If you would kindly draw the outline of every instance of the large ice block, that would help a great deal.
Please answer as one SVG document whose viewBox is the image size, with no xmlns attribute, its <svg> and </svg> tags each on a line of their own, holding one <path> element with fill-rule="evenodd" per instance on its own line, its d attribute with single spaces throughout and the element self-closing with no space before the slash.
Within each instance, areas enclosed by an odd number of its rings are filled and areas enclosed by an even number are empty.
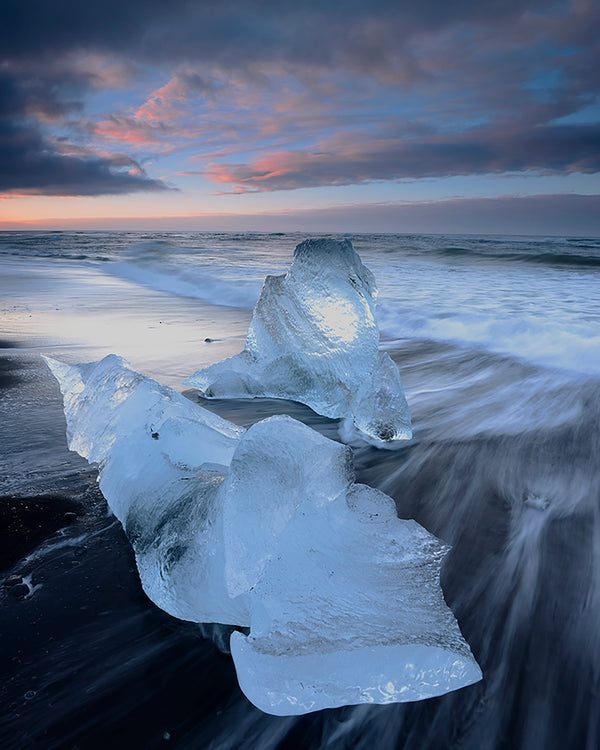
<svg viewBox="0 0 600 750">
<path fill-rule="evenodd" d="M 95 364 L 70 366 L 46 358 L 63 392 L 70 447 L 98 465 L 100 488 L 132 541 L 144 591 L 159 607 L 180 618 L 198 622 L 215 622 L 250 627 L 249 635 L 233 632 L 230 646 L 242 691 L 264 712 L 287 716 L 345 704 L 409 701 L 437 695 L 477 681 L 482 675 L 444 599 L 439 582 L 440 565 L 447 548 L 414 521 L 398 520 L 393 500 L 379 491 L 354 482 L 351 449 L 286 416 L 270 417 L 245 431 L 194 404 L 177 393 L 133 371 L 124 360 L 112 355 Z"/>
<path fill-rule="evenodd" d="M 176 392 L 132 370 L 126 361 L 113 354 L 96 363 L 70 366 L 49 358 L 44 358 L 59 382 L 63 396 L 69 447 L 90 461 L 98 464 L 100 488 L 110 507 L 122 524 L 134 548 L 142 585 L 146 593 L 159 607 L 179 618 L 193 621 L 248 625 L 248 615 L 245 605 L 229 595 L 226 588 L 222 520 L 223 485 L 233 453 L 244 430 L 191 402 Z"/>
<path fill-rule="evenodd" d="M 412 437 L 409 411 L 396 365 L 387 354 L 378 352 L 379 334 L 375 312 L 376 285 L 373 275 L 362 263 L 349 240 L 314 239 L 304 241 L 296 247 L 292 265 L 285 276 L 267 276 L 253 314 L 244 350 L 239 354 L 197 372 L 185 382 L 197 388 L 208 398 L 249 398 L 261 396 L 289 399 L 304 403 L 325 416 L 350 420 L 362 438 L 380 447 L 394 447 L 398 441 Z"/>
<path fill-rule="evenodd" d="M 241 439 L 230 466 L 225 513 L 227 584 L 232 596 L 247 590 L 251 625 L 250 635 L 232 634 L 231 649 L 241 687 L 253 703 L 266 712 L 279 715 L 300 714 L 324 708 L 351 704 L 413 701 L 438 695 L 478 681 L 482 675 L 444 598 L 439 581 L 440 564 L 448 548 L 414 521 L 398 520 L 393 499 L 379 491 L 354 482 L 350 449 L 327 439 L 288 417 L 278 416 L 253 425 Z"/>
</svg>

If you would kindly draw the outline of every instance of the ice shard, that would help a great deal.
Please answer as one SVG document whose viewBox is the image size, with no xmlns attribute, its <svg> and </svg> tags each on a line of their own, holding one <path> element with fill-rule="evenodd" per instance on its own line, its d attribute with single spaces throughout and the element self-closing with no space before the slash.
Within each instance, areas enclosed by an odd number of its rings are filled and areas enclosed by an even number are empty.
<svg viewBox="0 0 600 750">
<path fill-rule="evenodd" d="M 99 465 L 99 486 L 133 543 L 143 588 L 156 604 L 178 618 L 200 622 L 218 622 L 250 627 L 249 635 L 233 632 L 231 649 L 241 688 L 254 704 L 267 713 L 290 715 L 349 704 L 410 701 L 433 696 L 476 682 L 482 675 L 444 599 L 439 582 L 440 566 L 447 547 L 415 522 L 398 519 L 393 500 L 379 491 L 354 482 L 351 449 L 327 438 L 287 416 L 270 417 L 245 431 L 196 405 L 175 392 L 133 371 L 124 360 L 112 355 L 95 364 L 71 366 L 46 358 L 62 389 L 70 448 Z"/>
<path fill-rule="evenodd" d="M 362 263 L 349 240 L 311 239 L 296 246 L 291 267 L 285 275 L 266 277 L 248 332 L 245 349 L 239 354 L 197 372 L 185 381 L 200 390 L 208 398 L 249 398 L 263 396 L 300 401 L 324 416 L 346 419 L 358 434 L 378 447 L 396 447 L 397 441 L 412 437 L 409 409 L 403 392 L 398 369 L 387 353 L 378 352 L 379 332 L 375 313 L 376 285 L 373 275 Z"/>
<path fill-rule="evenodd" d="M 110 507 L 122 524 L 134 548 L 142 585 L 149 598 L 168 613 L 184 620 L 248 625 L 248 614 L 244 604 L 229 595 L 226 587 L 222 522 L 222 493 L 231 457 L 244 430 L 191 402 L 176 392 L 132 370 L 126 361 L 113 354 L 96 363 L 72 366 L 47 358 L 46 362 L 59 382 L 63 396 L 69 447 L 90 461 L 98 464 L 100 488 Z"/>
<path fill-rule="evenodd" d="M 351 450 L 324 437 L 288 417 L 278 416 L 253 425 L 243 436 L 230 464 L 225 515 L 227 582 L 230 593 L 237 596 L 246 591 L 250 612 L 251 634 L 233 633 L 230 645 L 242 691 L 263 711 L 278 715 L 300 714 L 324 708 L 361 703 L 409 702 L 438 695 L 478 681 L 482 675 L 443 596 L 439 581 L 440 565 L 448 548 L 414 521 L 398 520 L 393 499 L 378 490 L 354 482 Z"/>
</svg>

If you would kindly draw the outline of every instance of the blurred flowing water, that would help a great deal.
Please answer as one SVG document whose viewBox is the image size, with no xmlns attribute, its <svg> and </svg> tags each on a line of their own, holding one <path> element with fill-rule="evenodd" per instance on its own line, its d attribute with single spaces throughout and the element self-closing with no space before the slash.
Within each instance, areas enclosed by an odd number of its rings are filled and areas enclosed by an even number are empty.
<svg viewBox="0 0 600 750">
<path fill-rule="evenodd" d="M 252 307 L 265 273 L 283 272 L 301 235 L 70 233 L 0 235 L 0 295 L 7 341 L 20 346 L 2 349 L 0 503 L 17 517 L 26 503 L 45 501 L 49 519 L 58 498 L 76 503 L 77 521 L 49 523 L 47 537 L 15 552 L 0 577 L 15 573 L 31 577 L 34 595 L 19 602 L 2 587 L 0 617 L 3 636 L 0 741 L 5 748 L 119 747 L 136 748 L 404 748 L 408 750 L 522 748 L 534 750 L 597 749 L 600 735 L 600 242 L 591 239 L 438 237 L 381 235 L 353 237 L 354 246 L 379 281 L 382 345 L 398 363 L 413 417 L 414 439 L 395 452 L 355 447 L 356 478 L 393 496 L 401 518 L 413 518 L 453 547 L 443 566 L 443 591 L 485 675 L 482 682 L 443 697 L 406 705 L 345 707 L 296 718 L 273 718 L 255 709 L 240 693 L 227 649 L 228 629 L 176 621 L 155 608 L 141 593 L 131 550 L 96 488 L 94 471 L 67 450 L 58 388 L 37 357 L 39 350 L 70 361 L 89 361 L 113 350 L 129 358 L 141 370 L 176 388 L 192 370 L 240 350 Z M 203 405 L 244 426 L 275 413 L 287 413 L 336 440 L 339 425 L 297 404 L 264 399 L 251 401 L 200 401 Z"/>
</svg>

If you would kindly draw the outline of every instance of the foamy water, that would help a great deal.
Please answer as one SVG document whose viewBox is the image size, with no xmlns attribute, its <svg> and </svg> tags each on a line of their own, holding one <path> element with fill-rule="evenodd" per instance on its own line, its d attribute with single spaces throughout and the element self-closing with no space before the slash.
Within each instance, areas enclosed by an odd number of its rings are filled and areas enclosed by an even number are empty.
<svg viewBox="0 0 600 750">
<path fill-rule="evenodd" d="M 444 595 L 483 670 L 483 682 L 443 697 L 406 705 L 349 707 L 298 718 L 269 717 L 250 706 L 238 688 L 232 665 L 205 637 L 225 649 L 229 633 L 215 627 L 191 632 L 188 623 L 163 618 L 143 598 L 127 557 L 128 544 L 115 527 L 86 538 L 81 574 L 95 583 L 85 598 L 54 571 L 63 557 L 71 577 L 77 570 L 61 537 L 15 571 L 45 583 L 25 605 L 40 607 L 45 628 L 55 627 L 54 640 L 37 648 L 34 637 L 23 648 L 6 701 L 5 730 L 24 747 L 23 737 L 53 747 L 81 744 L 105 731 L 128 738 L 129 746 L 160 746 L 167 732 L 182 748 L 337 748 L 428 750 L 461 746 L 464 750 L 597 748 L 599 740 L 600 610 L 600 534 L 598 453 L 600 445 L 600 242 L 592 240 L 371 235 L 351 238 L 363 261 L 374 272 L 380 291 L 378 316 L 386 347 L 399 366 L 413 419 L 414 437 L 401 451 L 386 452 L 363 446 L 353 451 L 358 480 L 392 495 L 401 518 L 413 518 L 452 547 L 441 576 Z M 73 362 L 95 360 L 112 350 L 129 358 L 139 371 L 176 386 L 195 369 L 241 350 L 253 306 L 265 274 L 284 272 L 302 235 L 89 233 L 0 234 L 0 298 L 5 333 L 31 348 Z M 73 469 L 67 450 L 58 392 L 51 398 L 48 374 L 40 364 L 0 400 L 11 487 L 27 488 Z M 291 402 L 259 399 L 255 401 L 204 401 L 203 405 L 244 426 L 276 413 L 288 413 L 336 440 L 339 425 Z M 109 524 L 99 498 L 98 514 L 65 534 L 79 535 Z M 59 597 L 69 601 L 68 620 L 60 620 Z M 119 564 L 125 590 L 115 587 L 114 570 Z M 39 420 L 50 405 L 58 416 Z M 68 637 L 69 651 L 56 646 Z"/>
<path fill-rule="evenodd" d="M 354 236 L 354 247 L 376 276 L 379 289 L 379 324 L 386 338 L 424 338 L 451 342 L 519 357 L 544 366 L 563 368 L 589 374 L 600 374 L 600 239 L 377 235 Z M 111 233 L 5 233 L 0 236 L 0 259 L 46 258 L 56 269 L 101 277 L 110 276 L 183 298 L 196 298 L 213 305 L 252 310 L 266 275 L 284 273 L 290 262 L 294 247 L 305 236 L 300 234 L 138 233 L 115 232 Z M 10 300 L 11 290 L 5 288 L 3 297 Z"/>
</svg>

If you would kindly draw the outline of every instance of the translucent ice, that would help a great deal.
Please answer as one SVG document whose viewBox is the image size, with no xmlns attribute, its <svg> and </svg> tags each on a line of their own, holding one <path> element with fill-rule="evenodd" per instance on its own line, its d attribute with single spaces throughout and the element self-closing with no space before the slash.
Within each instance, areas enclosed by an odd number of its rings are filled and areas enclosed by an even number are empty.
<svg viewBox="0 0 600 750">
<path fill-rule="evenodd" d="M 265 712 L 281 715 L 301 714 L 319 709 L 351 704 L 412 701 L 438 695 L 478 681 L 482 675 L 444 599 L 439 582 L 439 569 L 447 548 L 414 521 L 398 520 L 393 500 L 378 490 L 354 483 L 350 449 L 327 439 L 288 417 L 278 416 L 253 425 L 241 439 L 230 466 L 225 516 L 227 584 L 232 596 L 247 592 L 251 625 L 250 635 L 232 634 L 231 649 L 241 687 L 250 700 Z"/>
<path fill-rule="evenodd" d="M 228 466 L 243 429 L 192 403 L 183 396 L 132 370 L 125 360 L 110 354 L 99 363 L 71 366 L 45 358 L 59 382 L 63 396 L 69 447 L 90 461 L 98 464 L 100 488 L 110 507 L 122 523 L 134 548 L 142 585 L 146 593 L 159 607 L 179 618 L 193 621 L 248 625 L 248 614 L 243 604 L 228 595 L 224 577 L 224 549 L 222 533 L 222 492 Z"/>
<path fill-rule="evenodd" d="M 248 332 L 245 349 L 239 354 L 195 373 L 187 381 L 208 397 L 241 398 L 264 396 L 301 401 L 325 416 L 347 419 L 363 438 L 378 446 L 393 447 L 398 440 L 412 437 L 409 409 L 403 392 L 397 367 L 387 353 L 378 352 L 379 333 L 375 315 L 376 286 L 373 275 L 361 262 L 349 240 L 318 239 L 304 241 L 295 248 L 293 263 L 285 276 L 266 276 Z"/>
<path fill-rule="evenodd" d="M 230 646 L 242 689 L 253 703 L 270 714 L 289 715 L 348 704 L 408 701 L 434 696 L 477 681 L 482 676 L 438 585 L 440 564 L 447 548 L 415 522 L 398 520 L 391 497 L 354 481 L 351 450 L 284 415 L 267 419 L 244 431 L 133 370 L 121 359 L 112 355 L 95 364 L 71 366 L 47 359 L 63 392 L 70 447 L 100 466 L 100 487 L 132 541 L 144 590 L 157 605 L 181 619 L 249 626 L 249 636 L 234 632 Z"/>
</svg>

